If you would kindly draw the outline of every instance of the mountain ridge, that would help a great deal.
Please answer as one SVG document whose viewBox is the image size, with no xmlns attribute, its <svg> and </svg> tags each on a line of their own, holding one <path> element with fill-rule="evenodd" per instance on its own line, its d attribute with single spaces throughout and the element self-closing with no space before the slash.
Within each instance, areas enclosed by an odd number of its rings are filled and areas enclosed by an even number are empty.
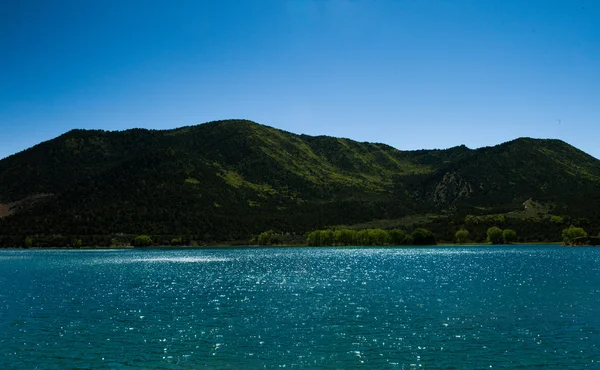
<svg viewBox="0 0 600 370">
<path fill-rule="evenodd" d="M 139 131 L 175 133 L 198 127 L 227 122 L 244 122 L 269 128 L 280 131 L 284 133 L 302 137 L 319 138 L 333 138 L 357 142 L 367 144 L 372 144 L 384 146 L 403 152 L 422 152 L 443 151 L 461 148 L 465 148 L 471 150 L 477 150 L 486 148 L 490 148 L 509 143 L 522 140 L 547 141 L 556 141 L 570 146 L 572 145 L 560 139 L 550 138 L 519 137 L 503 142 L 497 144 L 471 148 L 463 144 L 459 144 L 446 148 L 399 149 L 387 143 L 379 142 L 360 141 L 346 137 L 338 137 L 324 134 L 314 135 L 293 132 L 245 119 L 223 119 L 203 123 L 183 126 L 175 128 L 163 129 L 153 129 L 140 127 L 136 127 L 120 130 L 90 129 L 85 129 L 73 128 L 51 139 L 43 141 L 30 147 L 9 155 L 0 159 L 2 161 L 19 154 L 32 149 L 47 142 L 50 142 L 67 135 L 84 132 L 89 133 L 123 133 Z M 595 159 L 599 159 L 586 152 L 582 151 L 589 156 Z"/>
</svg>

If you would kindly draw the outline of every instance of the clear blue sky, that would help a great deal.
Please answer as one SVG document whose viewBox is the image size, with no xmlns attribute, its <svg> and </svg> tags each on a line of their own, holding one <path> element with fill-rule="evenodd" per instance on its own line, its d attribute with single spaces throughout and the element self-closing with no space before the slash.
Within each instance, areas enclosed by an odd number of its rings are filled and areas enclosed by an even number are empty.
<svg viewBox="0 0 600 370">
<path fill-rule="evenodd" d="M 220 119 L 243 118 L 297 133 L 332 135 L 386 143 L 399 149 L 442 148 L 465 144 L 471 148 L 492 145 L 523 136 L 563 139 L 600 159 L 600 0 L 488 0 L 304 1 L 300 0 L 168 1 L 1 0 L 0 5 L 0 159 L 74 128 L 120 130 L 136 127 L 165 129 Z"/>
</svg>

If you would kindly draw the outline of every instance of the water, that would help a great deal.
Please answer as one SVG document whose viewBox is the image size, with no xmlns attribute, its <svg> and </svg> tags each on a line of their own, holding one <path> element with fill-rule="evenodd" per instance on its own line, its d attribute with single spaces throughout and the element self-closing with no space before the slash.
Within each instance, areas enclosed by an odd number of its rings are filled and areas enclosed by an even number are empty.
<svg viewBox="0 0 600 370">
<path fill-rule="evenodd" d="M 600 248 L 568 248 L 548 246 L 435 248 L 290 248 L 186 250 L 112 250 L 96 251 L 0 250 L 0 368 L 73 368 L 272 368 L 529 368 L 539 366 L 559 368 L 600 368 Z"/>
</svg>

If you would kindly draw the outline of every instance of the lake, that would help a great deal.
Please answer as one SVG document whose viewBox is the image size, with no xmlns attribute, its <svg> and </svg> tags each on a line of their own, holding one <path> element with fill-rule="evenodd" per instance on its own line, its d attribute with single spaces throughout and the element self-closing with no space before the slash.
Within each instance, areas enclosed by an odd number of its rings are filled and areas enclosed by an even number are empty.
<svg viewBox="0 0 600 370">
<path fill-rule="evenodd" d="M 151 368 L 346 368 L 529 368 L 539 366 L 559 368 L 600 368 L 600 248 L 574 248 L 539 246 L 392 248 L 273 248 L 74 250 L 0 250 L 0 368 Z"/>
</svg>

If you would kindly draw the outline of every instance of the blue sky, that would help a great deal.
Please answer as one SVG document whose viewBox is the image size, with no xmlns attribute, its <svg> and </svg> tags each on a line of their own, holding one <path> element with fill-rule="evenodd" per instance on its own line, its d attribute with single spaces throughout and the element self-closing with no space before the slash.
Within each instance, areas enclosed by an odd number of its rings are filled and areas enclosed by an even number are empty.
<svg viewBox="0 0 600 370">
<path fill-rule="evenodd" d="M 56 1 L 4 0 L 0 4 L 0 159 L 75 128 L 118 130 L 136 127 L 164 129 L 228 118 L 244 118 L 296 133 L 348 137 L 354 140 L 384 142 L 399 149 L 444 148 L 464 144 L 472 148 L 493 145 L 522 136 L 563 139 L 600 159 L 600 0 L 535 1 L 488 0 L 304 1 L 299 0 L 175 1 Z"/>
</svg>

